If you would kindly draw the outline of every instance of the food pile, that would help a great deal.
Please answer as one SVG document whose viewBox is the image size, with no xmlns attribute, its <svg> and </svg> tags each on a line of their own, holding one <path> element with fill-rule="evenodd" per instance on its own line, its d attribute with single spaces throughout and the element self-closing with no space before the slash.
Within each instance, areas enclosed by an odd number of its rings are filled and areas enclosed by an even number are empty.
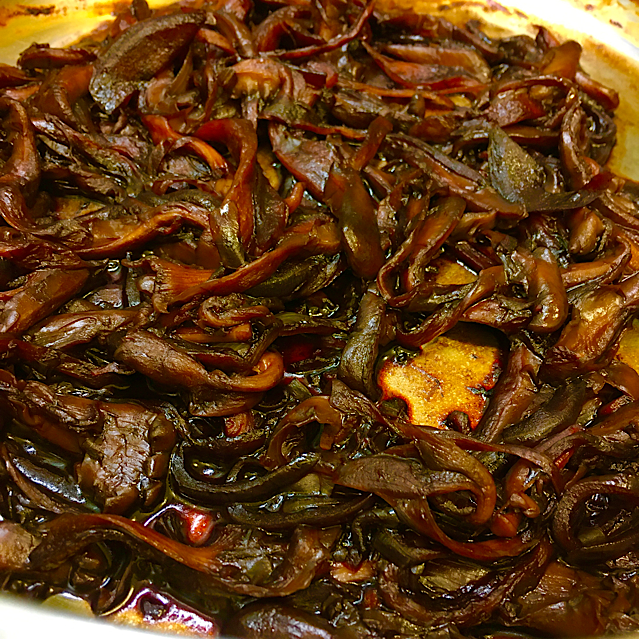
<svg viewBox="0 0 639 639">
<path fill-rule="evenodd" d="M 639 186 L 605 169 L 615 138 L 617 95 L 582 71 L 579 43 L 558 41 L 543 27 L 536 34 L 491 39 L 473 22 L 459 27 L 441 18 L 343 0 L 193 2 L 156 13 L 137 0 L 98 37 L 66 50 L 35 44 L 12 66 L 0 64 L 0 359 L 0 567 L 3 589 L 41 599 L 66 591 L 86 599 L 97 615 L 109 615 L 142 587 L 154 587 L 213 619 L 224 636 L 334 638 L 560 636 L 616 633 L 639 629 L 639 374 L 614 355 L 639 308 Z M 406 361 L 460 322 L 498 336 L 504 352 L 501 375 L 474 430 L 463 410 L 453 410 L 442 424 L 412 424 L 405 404 L 379 388 L 376 371 L 384 360 Z M 441 278 L 443 264 L 454 264 L 472 276 L 462 284 Z"/>
</svg>

